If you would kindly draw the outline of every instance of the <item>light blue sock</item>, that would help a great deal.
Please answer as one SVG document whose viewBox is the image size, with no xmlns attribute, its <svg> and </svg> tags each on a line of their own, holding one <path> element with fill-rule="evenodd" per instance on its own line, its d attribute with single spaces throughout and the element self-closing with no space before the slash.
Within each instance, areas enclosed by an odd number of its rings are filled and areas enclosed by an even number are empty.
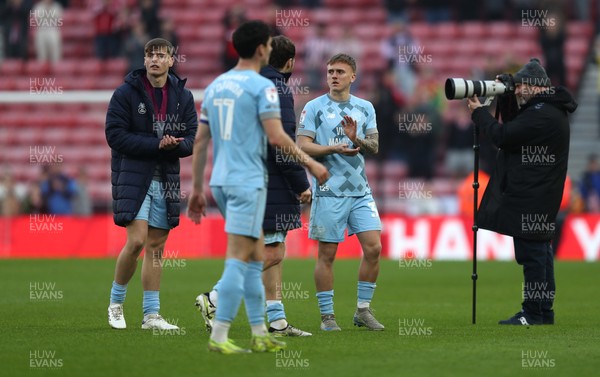
<svg viewBox="0 0 600 377">
<path fill-rule="evenodd" d="M 123 304 L 125 300 L 127 289 L 127 284 L 123 285 L 121 285 L 113 281 L 111 290 L 110 299 L 110 303 L 116 303 Z"/>
<path fill-rule="evenodd" d="M 213 290 L 218 292 L 219 290 L 220 285 L 221 283 L 221 279 L 219 279 L 212 289 Z"/>
<path fill-rule="evenodd" d="M 318 301 L 320 312 L 322 314 L 334 314 L 333 307 L 333 300 L 334 292 L 335 291 L 331 290 L 330 291 L 326 291 L 318 292 L 316 294 Z"/>
<path fill-rule="evenodd" d="M 143 312 L 144 316 L 150 314 L 158 314 L 160 310 L 160 306 L 159 291 L 143 291 Z"/>
<path fill-rule="evenodd" d="M 248 263 L 248 268 L 246 272 L 244 284 L 244 299 L 248 320 L 251 326 L 252 325 L 264 324 L 264 320 L 265 310 L 264 306 L 265 298 L 265 292 L 262 280 L 262 276 L 263 262 L 252 261 Z"/>
<path fill-rule="evenodd" d="M 219 285 L 219 301 L 215 315 L 215 319 L 222 322 L 232 322 L 237 314 L 244 294 L 244 281 L 248 264 L 238 259 L 230 258 L 225 261 L 225 267 Z"/>
<path fill-rule="evenodd" d="M 376 285 L 377 284 L 372 282 L 358 281 L 358 290 L 357 294 L 358 298 L 358 303 L 370 303 L 373 297 Z"/>
<path fill-rule="evenodd" d="M 266 311 L 267 313 L 268 322 L 271 323 L 277 320 L 283 319 L 287 319 L 284 310 L 284 306 L 281 302 L 278 302 L 267 305 Z"/>
</svg>

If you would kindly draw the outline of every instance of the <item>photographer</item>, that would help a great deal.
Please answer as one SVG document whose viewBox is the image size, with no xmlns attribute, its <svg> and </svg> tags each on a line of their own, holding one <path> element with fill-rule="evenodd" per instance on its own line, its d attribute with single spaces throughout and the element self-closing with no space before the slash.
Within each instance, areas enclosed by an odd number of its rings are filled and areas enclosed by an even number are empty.
<svg viewBox="0 0 600 377">
<path fill-rule="evenodd" d="M 468 107 L 472 114 L 472 120 L 489 139 L 499 148 L 496 165 L 482 199 L 477 220 L 478 227 L 514 237 L 515 260 L 523 267 L 524 277 L 522 310 L 512 317 L 498 323 L 517 325 L 554 324 L 553 305 L 555 290 L 552 244 L 556 216 L 560 205 L 567 170 L 570 128 L 567 113 L 574 112 L 578 105 L 564 87 L 552 87 L 546 72 L 537 59 L 533 59 L 514 75 L 514 82 L 509 74 L 496 77 L 514 91 L 499 99 L 498 105 L 504 124 L 500 123 L 484 108 L 476 97 L 468 98 Z"/>
</svg>

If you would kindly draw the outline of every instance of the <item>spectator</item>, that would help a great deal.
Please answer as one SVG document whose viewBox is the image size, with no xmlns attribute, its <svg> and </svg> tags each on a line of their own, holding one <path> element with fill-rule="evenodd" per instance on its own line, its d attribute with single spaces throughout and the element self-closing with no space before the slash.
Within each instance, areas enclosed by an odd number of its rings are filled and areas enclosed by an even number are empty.
<svg viewBox="0 0 600 377">
<path fill-rule="evenodd" d="M 89 179 L 87 171 L 85 168 L 81 167 L 78 171 L 78 174 L 76 182 L 77 192 L 73 201 L 73 214 L 80 216 L 88 216 L 92 215 L 92 201 L 89 192 L 88 185 Z"/>
<path fill-rule="evenodd" d="M 29 214 L 42 214 L 48 212 L 42 195 L 40 182 L 34 182 L 29 186 L 27 194 L 23 202 L 23 212 Z"/>
<path fill-rule="evenodd" d="M 424 178 L 429 180 L 435 175 L 435 159 L 436 131 L 433 127 L 440 124 L 438 120 L 439 116 L 426 94 L 419 90 L 411 105 L 403 115 L 401 133 L 405 138 L 408 155 L 409 172 L 409 176 L 415 178 Z"/>
<path fill-rule="evenodd" d="M 33 9 L 33 16 L 35 21 L 35 25 L 37 29 L 35 36 L 35 45 L 37 57 L 39 61 L 50 61 L 54 63 L 60 61 L 62 54 L 62 43 L 60 29 L 63 23 L 62 14 L 63 10 L 62 6 L 53 0 L 42 0 L 37 3 Z"/>
<path fill-rule="evenodd" d="M 1 8 L 0 17 L 3 27 L 3 33 L 5 53 L 5 57 L 10 58 L 16 58 L 27 59 L 28 55 L 27 49 L 29 44 L 28 41 L 29 21 L 31 5 L 30 0 L 8 0 Z"/>
<path fill-rule="evenodd" d="M 172 44 L 175 50 L 176 56 L 178 53 L 179 42 L 179 38 L 175 30 L 174 21 L 170 18 L 165 18 L 162 22 L 161 26 L 162 38 L 169 40 Z"/>
<path fill-rule="evenodd" d="M 389 67 L 394 69 L 396 80 L 396 85 L 405 95 L 409 96 L 413 95 L 416 83 L 416 73 L 415 71 L 416 65 L 412 64 L 414 54 L 418 53 L 419 47 L 418 43 L 411 35 L 405 23 L 401 22 L 397 22 L 392 25 L 392 35 L 388 39 L 383 41 L 381 47 L 381 54 L 388 63 Z"/>
<path fill-rule="evenodd" d="M 162 21 L 161 28 L 162 35 L 161 37 L 171 42 L 174 48 L 174 66 L 170 69 L 177 71 L 178 66 L 181 61 L 185 62 L 186 59 L 182 56 L 179 47 L 179 39 L 175 29 L 174 23 L 172 19 L 167 18 Z"/>
<path fill-rule="evenodd" d="M 333 43 L 331 41 L 326 35 L 326 26 L 322 23 L 318 23 L 313 31 L 306 39 L 304 43 L 305 69 L 309 87 L 313 89 L 321 89 L 325 80 L 325 69 L 323 63 L 331 57 L 331 51 L 333 47 Z"/>
<path fill-rule="evenodd" d="M 138 20 L 134 11 L 125 4 L 118 5 L 119 0 L 113 0 L 116 8 L 116 17 L 113 26 L 113 33 L 115 44 L 115 52 L 114 56 L 121 56 L 124 51 L 124 46 L 131 33 L 133 24 Z"/>
<path fill-rule="evenodd" d="M 21 210 L 17 192 L 17 189 L 12 176 L 9 174 L 5 174 L 2 182 L 0 185 L 0 216 L 4 216 L 8 217 L 15 216 L 19 214 Z"/>
<path fill-rule="evenodd" d="M 144 47 L 149 38 L 144 29 L 144 24 L 139 20 L 134 22 L 131 35 L 130 35 L 125 44 L 124 54 L 129 63 L 128 73 L 138 69 L 144 68 Z"/>
<path fill-rule="evenodd" d="M 145 29 L 150 38 L 155 38 L 160 37 L 161 33 L 161 25 L 160 20 L 158 16 L 158 3 L 153 0 L 140 0 L 140 15 L 141 19 L 144 24 Z"/>
<path fill-rule="evenodd" d="M 566 71 L 564 59 L 564 46 L 566 38 L 566 28 L 563 19 L 559 13 L 555 12 L 549 12 L 547 16 L 549 20 L 555 20 L 554 25 L 540 28 L 540 43 L 543 51 L 546 64 L 546 68 L 547 74 L 550 79 L 553 86 L 562 86 L 566 85 Z"/>
<path fill-rule="evenodd" d="M 63 173 L 59 165 L 53 165 L 49 168 L 47 180 L 41 182 L 40 188 L 43 199 L 47 206 L 48 213 L 52 214 L 69 215 L 73 213 L 73 199 L 77 192 L 77 185 L 74 180 Z"/>
<path fill-rule="evenodd" d="M 470 118 L 470 114 L 463 106 L 459 106 L 451 120 L 446 126 L 447 131 L 446 154 L 445 162 L 446 168 L 446 172 L 454 176 L 462 176 L 470 170 L 473 163 L 473 141 L 474 143 L 472 122 Z"/>
<path fill-rule="evenodd" d="M 103 60 L 116 56 L 118 49 L 118 42 L 114 32 L 115 24 L 117 17 L 115 10 L 111 7 L 110 0 L 101 0 L 93 10 L 94 15 L 95 37 L 96 57 Z"/>
<path fill-rule="evenodd" d="M 429 23 L 436 23 L 450 21 L 451 16 L 450 8 L 447 0 L 423 0 L 419 2 L 424 8 L 426 21 Z"/>
<path fill-rule="evenodd" d="M 414 0 L 385 0 L 385 6 L 388 12 L 388 19 L 391 23 L 400 22 L 405 22 L 409 21 L 408 13 L 408 9 L 409 3 L 414 3 Z"/>
<path fill-rule="evenodd" d="M 379 141 L 379 153 L 376 157 L 381 160 L 394 159 L 406 159 L 402 153 L 405 153 L 405 148 L 400 144 L 399 121 L 399 112 L 402 112 L 407 100 L 400 91 L 395 87 L 393 71 L 389 70 L 378 74 L 371 92 L 370 99 L 375 109 L 378 128 L 380 136 Z"/>
<path fill-rule="evenodd" d="M 233 45 L 233 39 L 232 41 L 233 32 L 246 20 L 244 8 L 240 6 L 234 6 L 226 12 L 223 20 L 223 24 L 225 28 L 225 46 L 223 54 L 223 69 L 226 71 L 234 67 L 237 63 L 238 59 L 238 55 Z"/>
<path fill-rule="evenodd" d="M 600 212 L 600 167 L 598 163 L 596 154 L 593 154 L 588 157 L 588 162 L 580 183 L 579 186 L 580 193 L 584 202 L 585 211 L 589 213 L 596 213 Z"/>
</svg>

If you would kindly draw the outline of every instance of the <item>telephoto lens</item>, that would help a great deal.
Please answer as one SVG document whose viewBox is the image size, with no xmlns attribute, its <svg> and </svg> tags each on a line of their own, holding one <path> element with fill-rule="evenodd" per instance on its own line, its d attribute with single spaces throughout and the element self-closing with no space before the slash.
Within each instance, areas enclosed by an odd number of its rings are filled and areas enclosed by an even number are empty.
<svg viewBox="0 0 600 377">
<path fill-rule="evenodd" d="M 483 97 L 491 97 L 505 93 L 507 89 L 503 83 L 492 80 L 469 80 L 461 78 L 448 78 L 445 83 L 445 95 L 448 100 L 458 99 L 462 99 L 474 96 Z"/>
</svg>

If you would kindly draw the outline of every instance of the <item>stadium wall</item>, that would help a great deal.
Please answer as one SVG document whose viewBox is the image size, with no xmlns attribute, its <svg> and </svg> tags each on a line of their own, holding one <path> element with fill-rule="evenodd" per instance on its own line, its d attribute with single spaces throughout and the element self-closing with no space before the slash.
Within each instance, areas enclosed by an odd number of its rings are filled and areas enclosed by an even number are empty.
<svg viewBox="0 0 600 377">
<path fill-rule="evenodd" d="M 32 215 L 10 218 L 0 218 L 0 258 L 115 258 L 126 241 L 125 229 L 114 225 L 111 215 L 100 215 L 83 218 L 48 215 Z M 385 215 L 382 219 L 384 229 L 382 233 L 383 257 L 388 259 L 467 260 L 471 258 L 473 237 L 470 218 L 441 216 L 421 217 L 407 217 L 395 215 Z M 205 218 L 200 226 L 196 226 L 182 215 L 180 226 L 172 231 L 165 248 L 164 258 L 223 258 L 226 250 L 226 237 L 223 231 L 224 223 L 221 216 L 214 214 Z M 565 218 L 557 258 L 564 260 L 600 261 L 600 215 L 572 215 Z M 514 259 L 511 238 L 483 230 L 478 233 L 478 255 L 480 260 L 510 260 Z M 317 243 L 307 238 L 307 225 L 305 221 L 303 228 L 289 232 L 287 242 L 287 256 L 293 258 L 315 258 L 317 251 Z M 338 258 L 358 258 L 362 255 L 356 237 L 351 237 L 338 249 Z"/>
</svg>

